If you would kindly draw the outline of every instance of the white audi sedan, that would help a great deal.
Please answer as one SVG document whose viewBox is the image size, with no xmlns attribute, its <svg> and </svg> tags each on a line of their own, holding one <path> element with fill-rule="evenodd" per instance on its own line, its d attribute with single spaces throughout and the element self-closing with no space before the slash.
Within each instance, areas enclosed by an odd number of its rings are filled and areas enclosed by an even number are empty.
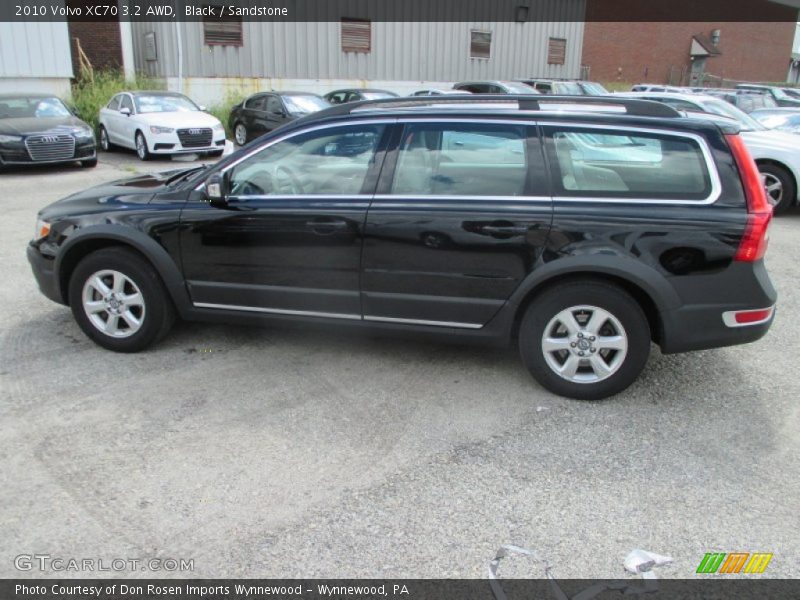
<svg viewBox="0 0 800 600">
<path fill-rule="evenodd" d="M 179 93 L 160 91 L 138 91 L 117 93 L 99 113 L 99 128 L 100 146 L 106 152 L 118 147 L 134 149 L 141 160 L 148 160 L 154 155 L 166 155 L 191 153 L 221 156 L 225 147 L 225 131 L 221 122 L 215 117 L 205 112 L 190 99 Z"/>
</svg>

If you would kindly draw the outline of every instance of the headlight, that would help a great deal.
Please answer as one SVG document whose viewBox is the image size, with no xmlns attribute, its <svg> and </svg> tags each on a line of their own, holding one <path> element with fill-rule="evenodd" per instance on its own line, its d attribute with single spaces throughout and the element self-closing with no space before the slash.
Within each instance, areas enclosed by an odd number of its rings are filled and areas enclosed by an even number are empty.
<svg viewBox="0 0 800 600">
<path fill-rule="evenodd" d="M 39 219 L 38 219 L 36 223 L 36 228 L 34 237 L 34 241 L 37 241 L 46 237 L 49 235 L 51 226 L 49 222 Z"/>
<path fill-rule="evenodd" d="M 224 127 L 222 123 L 220 122 L 219 122 L 212 128 L 216 131 L 224 131 Z"/>
<path fill-rule="evenodd" d="M 79 129 L 74 132 L 75 138 L 86 139 L 93 138 L 94 134 L 93 130 L 89 128 L 84 129 Z"/>
<path fill-rule="evenodd" d="M 174 128 L 157 126 L 150 126 L 151 133 L 156 134 L 167 134 L 172 133 L 176 130 Z"/>
<path fill-rule="evenodd" d="M 0 143 L 4 143 L 21 141 L 23 137 L 19 136 L 12 135 L 8 135 L 2 134 L 4 135 L 0 135 Z"/>
</svg>

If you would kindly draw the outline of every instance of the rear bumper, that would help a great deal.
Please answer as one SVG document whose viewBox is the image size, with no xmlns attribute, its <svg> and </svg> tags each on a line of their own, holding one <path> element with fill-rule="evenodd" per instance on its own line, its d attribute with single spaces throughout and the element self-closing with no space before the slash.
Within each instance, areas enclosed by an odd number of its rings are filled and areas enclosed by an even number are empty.
<svg viewBox="0 0 800 600">
<path fill-rule="evenodd" d="M 776 307 L 777 293 L 772 285 L 762 261 L 755 264 L 743 263 L 735 266 L 724 282 L 709 282 L 709 286 L 705 288 L 705 294 L 710 289 L 715 289 L 714 297 L 724 300 L 718 303 L 708 304 L 688 303 L 678 308 L 660 313 L 662 329 L 660 339 L 661 348 L 664 353 L 675 353 L 729 346 L 753 342 L 763 337 L 771 327 L 775 314 L 774 309 L 768 318 L 749 323 L 737 323 L 731 316 L 740 311 L 755 311 Z"/>
<path fill-rule="evenodd" d="M 61 294 L 55 272 L 55 260 L 47 257 L 40 253 L 38 249 L 32 244 L 27 247 L 27 257 L 32 269 L 33 274 L 41 292 L 49 299 L 60 304 L 66 304 Z"/>
</svg>

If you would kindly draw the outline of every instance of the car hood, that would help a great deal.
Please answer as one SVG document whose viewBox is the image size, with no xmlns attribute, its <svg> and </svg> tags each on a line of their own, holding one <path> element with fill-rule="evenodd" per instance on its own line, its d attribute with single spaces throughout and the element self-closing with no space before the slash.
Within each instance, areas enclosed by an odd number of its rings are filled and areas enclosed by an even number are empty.
<svg viewBox="0 0 800 600">
<path fill-rule="evenodd" d="M 107 212 L 116 206 L 120 207 L 132 204 L 147 204 L 156 193 L 162 192 L 167 189 L 166 182 L 180 173 L 192 169 L 175 169 L 167 171 L 142 175 L 110 182 L 81 191 L 66 197 L 44 208 L 40 213 L 40 217 L 48 220 L 78 214 L 87 214 L 95 212 Z"/>
<path fill-rule="evenodd" d="M 78 129 L 84 129 L 89 126 L 77 117 L 71 116 L 66 117 L 50 118 L 8 118 L 0 119 L 0 134 L 13 135 L 23 135 L 47 133 L 68 133 Z"/>
<path fill-rule="evenodd" d="M 800 161 L 800 146 L 798 146 L 797 135 L 788 132 L 776 130 L 769 130 L 765 131 L 744 131 L 740 134 L 751 152 L 767 152 L 771 150 L 776 151 L 785 152 L 796 156 L 799 163 Z"/>
<path fill-rule="evenodd" d="M 169 112 L 149 113 L 141 114 L 137 116 L 139 120 L 150 125 L 153 125 L 176 128 L 193 128 L 208 127 L 212 128 L 219 123 L 218 119 L 212 115 L 201 111 L 188 111 L 184 112 Z"/>
</svg>

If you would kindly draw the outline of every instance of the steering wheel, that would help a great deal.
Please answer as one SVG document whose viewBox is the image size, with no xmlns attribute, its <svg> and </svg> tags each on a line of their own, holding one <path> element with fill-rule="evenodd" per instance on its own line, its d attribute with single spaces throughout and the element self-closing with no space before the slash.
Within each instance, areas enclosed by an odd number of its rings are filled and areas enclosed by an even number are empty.
<svg viewBox="0 0 800 600">
<path fill-rule="evenodd" d="M 304 189 L 298 177 L 292 169 L 285 165 L 278 165 L 275 170 L 275 179 L 283 178 L 287 179 L 289 184 L 291 193 L 294 195 L 299 195 L 304 193 Z"/>
</svg>

